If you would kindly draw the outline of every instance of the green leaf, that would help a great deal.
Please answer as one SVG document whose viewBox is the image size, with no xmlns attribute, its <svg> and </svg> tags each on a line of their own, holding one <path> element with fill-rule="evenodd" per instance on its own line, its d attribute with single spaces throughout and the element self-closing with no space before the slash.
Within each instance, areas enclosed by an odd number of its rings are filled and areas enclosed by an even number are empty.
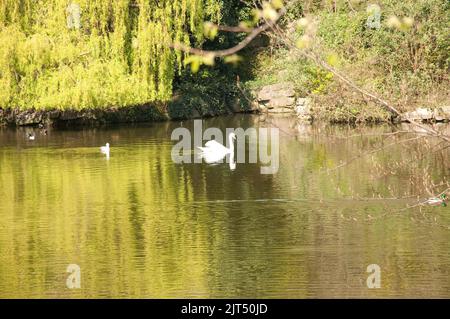
<svg viewBox="0 0 450 319">
<path fill-rule="evenodd" d="M 242 61 L 242 57 L 236 54 L 231 55 L 224 58 L 224 62 L 227 63 L 229 63 L 235 65 Z"/>
</svg>

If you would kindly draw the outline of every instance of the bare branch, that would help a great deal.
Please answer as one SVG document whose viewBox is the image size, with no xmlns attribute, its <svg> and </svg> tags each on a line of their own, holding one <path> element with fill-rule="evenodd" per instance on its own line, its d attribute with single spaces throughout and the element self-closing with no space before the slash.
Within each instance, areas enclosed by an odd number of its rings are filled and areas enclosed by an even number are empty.
<svg viewBox="0 0 450 319">
<path fill-rule="evenodd" d="M 192 48 L 184 44 L 180 43 L 174 43 L 170 46 L 174 49 L 182 51 L 186 53 L 192 54 L 200 56 L 219 57 L 223 57 L 235 54 L 246 47 L 251 41 L 255 39 L 258 35 L 267 30 L 277 23 L 277 22 L 286 12 L 286 8 L 282 8 L 278 13 L 277 17 L 273 20 L 269 21 L 264 24 L 253 29 L 247 36 L 247 37 L 235 46 L 231 48 L 222 50 L 211 50 L 213 51 L 199 49 L 197 48 Z"/>
<path fill-rule="evenodd" d="M 219 25 L 215 25 L 220 31 L 236 33 L 251 33 L 253 30 L 253 28 L 244 27 L 236 26 L 229 26 Z"/>
<path fill-rule="evenodd" d="M 338 80 L 346 85 L 366 98 L 373 101 L 382 107 L 394 116 L 403 117 L 409 122 L 429 135 L 437 137 L 450 143 L 450 136 L 445 135 L 428 125 L 424 125 L 410 118 L 407 114 L 403 114 L 393 105 L 376 94 L 369 91 L 361 87 L 348 77 L 323 60 L 320 55 L 310 50 L 299 49 L 287 35 L 281 30 L 277 24 L 279 20 L 286 12 L 288 7 L 297 1 L 291 1 L 284 7 L 280 9 L 275 19 L 269 20 L 263 18 L 264 24 L 252 29 L 248 28 L 221 26 L 217 26 L 219 30 L 230 32 L 242 32 L 249 33 L 246 38 L 235 46 L 228 49 L 220 50 L 205 50 L 197 48 L 193 48 L 181 43 L 172 43 L 171 48 L 195 55 L 212 58 L 229 56 L 234 54 L 243 49 L 260 34 L 270 29 L 270 34 L 274 37 L 285 43 L 288 47 L 293 49 L 302 56 L 312 61 L 317 65 L 332 73 Z"/>
</svg>

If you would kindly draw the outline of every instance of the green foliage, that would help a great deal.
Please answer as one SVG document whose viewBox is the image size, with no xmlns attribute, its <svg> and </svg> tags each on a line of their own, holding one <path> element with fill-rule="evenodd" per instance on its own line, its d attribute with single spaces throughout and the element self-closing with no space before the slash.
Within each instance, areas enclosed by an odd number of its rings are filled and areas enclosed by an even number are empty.
<svg viewBox="0 0 450 319">
<path fill-rule="evenodd" d="M 259 59 L 256 63 L 257 71 L 257 75 L 256 79 L 246 82 L 246 85 L 251 89 L 256 90 L 265 85 L 286 81 L 294 83 L 297 95 L 304 96 L 311 94 L 317 94 L 326 92 L 328 85 L 333 79 L 332 73 L 326 71 L 305 59 L 299 59 L 291 56 L 289 51 L 283 50 L 278 50 L 273 56 L 265 55 L 260 55 Z"/>
<path fill-rule="evenodd" d="M 175 98 L 169 104 L 168 110 L 170 118 L 188 118 L 194 116 L 212 116 L 226 113 L 231 109 L 232 105 L 241 94 L 236 86 L 234 71 L 227 66 L 223 66 L 220 63 L 213 67 L 201 67 L 198 72 L 194 73 L 188 71 L 184 71 L 174 84 L 176 88 L 175 93 Z"/>
<path fill-rule="evenodd" d="M 429 0 L 407 1 L 383 0 L 375 2 L 381 7 L 381 21 L 379 29 L 367 27 L 368 14 L 367 5 L 374 2 L 360 1 L 302 1 L 291 9 L 293 15 L 302 13 L 306 18 L 301 20 L 285 22 L 286 34 L 292 37 L 294 41 L 301 41 L 305 35 L 309 36 L 309 43 L 302 48 L 311 49 L 325 61 L 353 80 L 361 87 L 370 92 L 374 92 L 393 103 L 400 109 L 407 110 L 424 105 L 433 107 L 448 103 L 448 71 L 450 66 L 450 3 L 446 0 Z M 334 121 L 351 121 L 384 120 L 390 117 L 376 105 L 371 103 L 352 90 L 333 81 L 331 74 L 317 66 L 281 43 L 274 42 L 273 53 L 264 53 L 259 55 L 257 63 L 256 80 L 249 83 L 254 89 L 266 84 L 283 81 L 293 82 L 299 95 L 310 95 L 315 101 L 316 115 Z M 307 20 L 308 35 L 304 28 L 295 28 Z"/>
<path fill-rule="evenodd" d="M 399 109 L 408 110 L 424 104 L 428 106 L 439 105 L 445 102 L 445 88 L 448 84 L 448 70 L 450 66 L 450 31 L 448 27 L 450 23 L 450 6 L 447 0 L 425 0 L 400 2 L 391 0 L 378 1 L 381 8 L 381 29 L 371 29 L 366 26 L 367 12 L 363 10 L 364 6 L 355 11 L 349 10 L 343 10 L 335 13 L 321 11 L 319 14 L 320 20 L 318 32 L 318 38 L 325 49 L 324 52 L 332 52 L 337 55 L 341 65 L 350 77 L 357 80 L 359 84 L 367 89 L 378 93 L 398 105 Z M 347 113 L 353 109 L 355 114 L 364 113 L 368 107 L 366 102 L 356 99 L 340 107 Z M 342 94 L 340 87 L 336 86 L 329 90 L 329 94 Z"/>
<path fill-rule="evenodd" d="M 381 71 L 394 72 L 395 78 L 406 72 L 419 73 L 423 76 L 443 79 L 450 64 L 450 31 L 448 27 L 450 23 L 450 6 L 447 0 L 426 0 L 401 2 L 390 0 L 380 1 L 382 25 L 381 29 L 370 29 L 366 27 L 367 14 L 364 10 L 352 11 L 344 11 L 336 13 L 324 12 L 319 13 L 320 21 L 318 35 L 327 48 L 339 53 L 341 59 L 349 61 L 363 59 L 376 59 L 376 68 Z M 409 28 L 394 29 L 389 27 L 389 17 L 409 18 L 411 24 Z"/>
<path fill-rule="evenodd" d="M 218 23 L 221 17 L 221 2 L 217 0 L 166 0 L 162 1 L 146 0 L 78 0 L 74 1 L 60 0 L 39 1 L 31 0 L 1 0 L 0 5 L 0 87 L 0 107 L 78 109 L 117 106 L 139 105 L 154 101 L 169 101 L 172 96 L 172 85 L 175 75 L 175 64 L 182 65 L 183 54 L 169 49 L 172 42 L 200 44 L 203 40 L 203 23 L 206 18 Z M 68 5 L 78 4 L 82 12 L 79 26 L 71 15 L 73 10 Z"/>
<path fill-rule="evenodd" d="M 171 118 L 187 118 L 195 115 L 210 116 L 227 113 L 238 100 L 241 107 L 245 109 L 248 105 L 248 100 L 242 96 L 242 93 L 236 85 L 236 77 L 244 78 L 248 77 L 250 65 L 242 61 L 248 61 L 246 54 L 252 54 L 250 49 L 244 50 L 237 55 L 232 55 L 224 58 L 211 61 L 211 57 L 188 56 L 183 63 L 190 66 L 183 70 L 175 77 L 174 86 L 174 99 L 169 104 L 168 112 Z M 248 21 L 252 19 L 253 0 L 221 0 L 220 4 L 222 14 L 220 18 L 222 25 L 237 26 L 243 21 Z M 206 38 L 202 47 L 206 50 L 217 50 L 231 47 L 237 44 L 246 35 L 242 33 L 220 32 L 216 34 L 214 25 L 207 22 L 203 26 L 203 31 Z"/>
</svg>

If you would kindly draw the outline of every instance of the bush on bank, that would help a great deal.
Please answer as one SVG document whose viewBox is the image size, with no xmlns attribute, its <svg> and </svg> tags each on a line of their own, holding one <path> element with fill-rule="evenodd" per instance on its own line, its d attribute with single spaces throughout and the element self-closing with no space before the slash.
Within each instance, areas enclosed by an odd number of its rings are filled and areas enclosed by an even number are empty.
<svg viewBox="0 0 450 319">
<path fill-rule="evenodd" d="M 302 35 L 303 30 L 295 26 L 295 20 L 305 16 L 316 23 L 313 40 L 323 59 L 351 78 L 363 88 L 376 93 L 405 111 L 419 106 L 434 107 L 450 104 L 448 88 L 449 82 L 450 50 L 450 3 L 446 0 L 429 0 L 407 1 L 381 0 L 377 2 L 381 10 L 380 28 L 371 28 L 366 25 L 369 15 L 367 1 L 338 1 L 330 2 L 302 1 L 288 13 L 289 20 L 285 22 L 285 31 L 295 33 L 297 37 Z M 264 85 L 288 80 L 294 83 L 299 96 L 311 96 L 315 102 L 313 110 L 315 117 L 338 122 L 361 121 L 385 121 L 391 117 L 377 105 L 335 80 L 333 74 L 321 68 L 297 54 L 290 48 L 277 41 L 273 41 L 271 50 L 264 51 L 253 62 L 256 70 L 256 78 L 248 82 L 248 86 L 255 89 Z M 408 28 L 391 26 L 396 17 L 400 21 L 405 18 L 413 19 L 412 25 Z"/>
</svg>

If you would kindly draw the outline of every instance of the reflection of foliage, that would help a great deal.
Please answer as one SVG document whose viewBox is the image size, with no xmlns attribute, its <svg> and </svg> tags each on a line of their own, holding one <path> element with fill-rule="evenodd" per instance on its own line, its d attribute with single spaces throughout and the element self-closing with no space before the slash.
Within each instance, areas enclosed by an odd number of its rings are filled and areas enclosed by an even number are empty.
<svg viewBox="0 0 450 319">
<path fill-rule="evenodd" d="M 429 198 L 441 198 L 450 195 L 450 177 L 448 167 L 450 160 L 450 154 L 440 140 L 418 136 L 412 131 L 397 132 L 387 127 L 381 126 L 370 127 L 324 126 L 313 127 L 312 137 L 300 143 L 281 144 L 280 154 L 286 154 L 290 158 L 289 165 L 283 165 L 284 169 L 280 171 L 284 178 L 298 182 L 307 198 L 318 196 L 322 200 L 349 199 L 348 208 L 342 201 L 338 204 L 344 219 L 352 222 L 357 221 L 363 223 L 394 216 L 403 215 L 413 218 L 414 222 L 446 229 L 450 229 L 450 220 L 446 214 L 445 205 L 430 206 L 428 202 Z M 308 180 L 305 170 L 310 171 L 311 175 Z M 357 210 L 354 205 L 360 205 Z"/>
<path fill-rule="evenodd" d="M 368 290 L 360 285 L 361 266 L 377 260 L 386 260 L 386 270 L 420 265 L 419 274 L 431 279 L 421 283 L 435 295 L 448 292 L 445 279 L 448 274 L 450 231 L 438 225 L 450 225 L 449 209 L 441 207 L 418 207 L 395 215 L 390 212 L 429 195 L 424 191 L 422 168 L 430 167 L 430 181 L 436 184 L 449 176 L 448 167 L 450 152 L 433 153 L 436 144 L 427 145 L 421 140 L 412 141 L 404 148 L 398 144 L 380 153 L 364 157 L 329 173 L 319 165 L 305 168 L 306 161 L 316 156 L 320 163 L 338 163 L 391 142 L 399 142 L 409 135 L 389 134 L 391 128 L 383 126 L 351 128 L 347 126 L 312 127 L 314 134 L 300 141 L 284 136 L 280 142 L 281 168 L 278 175 L 261 175 L 259 165 L 238 166 L 236 172 L 197 165 L 174 165 L 170 158 L 171 144 L 167 136 L 179 123 L 166 122 L 143 127 L 59 132 L 49 132 L 53 140 L 63 143 L 64 147 L 16 147 L 17 131 L 3 131 L 13 147 L 0 147 L 0 292 L 2 297 L 145 297 L 161 298 L 174 297 L 254 297 L 256 285 L 261 296 L 274 297 L 335 296 L 344 292 L 348 296 L 364 297 Z M 251 116 L 237 116 L 230 118 L 214 118 L 203 122 L 210 127 L 253 127 L 261 125 L 260 118 Z M 65 288 L 65 266 L 72 261 L 79 263 L 83 274 L 82 289 L 75 291 Z M 387 288 L 389 293 L 418 293 L 414 278 L 399 276 Z M 116 139 L 110 161 L 103 160 L 97 149 L 98 140 Z M 329 289 L 330 282 L 345 283 L 344 289 L 337 285 L 338 292 Z M 320 155 L 310 155 L 311 149 Z M 388 275 L 384 282 L 394 279 Z"/>
<path fill-rule="evenodd" d="M 315 145 L 311 145 L 311 147 L 307 153 L 308 153 L 308 157 L 305 164 L 305 167 L 311 170 L 318 170 L 326 168 L 331 167 L 330 159 L 328 155 L 327 154 L 326 147 L 322 144 L 313 144 Z"/>
</svg>

